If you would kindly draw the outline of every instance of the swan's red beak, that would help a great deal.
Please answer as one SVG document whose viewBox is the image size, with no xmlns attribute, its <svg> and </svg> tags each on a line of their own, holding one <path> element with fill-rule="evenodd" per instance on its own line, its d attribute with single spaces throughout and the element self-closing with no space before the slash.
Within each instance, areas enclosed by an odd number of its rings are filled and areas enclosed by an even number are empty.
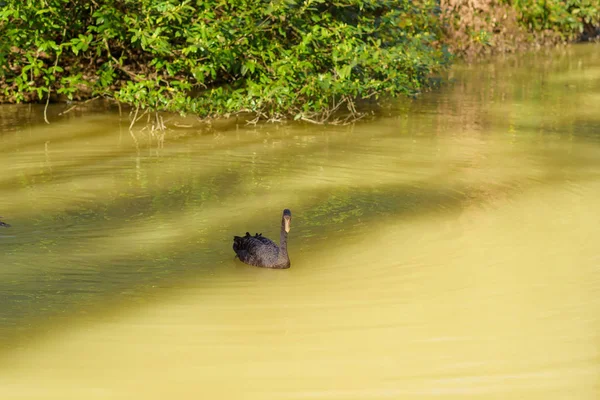
<svg viewBox="0 0 600 400">
<path fill-rule="evenodd" d="M 291 217 L 288 216 L 284 216 L 284 228 L 287 234 L 290 230 Z"/>
</svg>

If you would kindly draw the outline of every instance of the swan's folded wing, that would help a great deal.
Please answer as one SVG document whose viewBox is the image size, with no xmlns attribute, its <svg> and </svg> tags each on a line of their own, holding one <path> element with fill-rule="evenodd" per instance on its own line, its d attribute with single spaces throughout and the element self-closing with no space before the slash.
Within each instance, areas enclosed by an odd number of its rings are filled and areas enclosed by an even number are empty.
<svg viewBox="0 0 600 400">
<path fill-rule="evenodd" d="M 263 244 L 269 246 L 271 246 L 278 249 L 278 246 L 271 240 L 261 235 L 258 235 L 253 237 L 253 239 L 255 239 L 259 241 Z"/>
<path fill-rule="evenodd" d="M 247 235 L 243 237 L 234 237 L 234 250 L 244 250 L 250 254 L 257 254 L 265 252 L 275 252 L 275 255 L 278 251 L 278 246 L 274 242 L 269 239 L 265 237 L 259 236 L 252 237 L 252 236 Z"/>
</svg>

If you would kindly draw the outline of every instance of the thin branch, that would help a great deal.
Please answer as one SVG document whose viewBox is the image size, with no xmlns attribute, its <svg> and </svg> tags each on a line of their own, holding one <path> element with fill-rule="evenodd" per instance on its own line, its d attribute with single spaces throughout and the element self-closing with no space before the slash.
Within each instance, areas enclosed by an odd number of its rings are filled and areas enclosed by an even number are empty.
<svg viewBox="0 0 600 400">
<path fill-rule="evenodd" d="M 94 97 L 93 97 L 84 101 L 74 105 L 66 110 L 58 114 L 60 116 L 64 115 L 75 109 L 80 106 L 84 104 L 86 104 L 97 99 L 101 97 L 102 96 L 96 96 Z"/>
<path fill-rule="evenodd" d="M 139 106 L 138 106 L 135 111 L 135 114 L 133 118 L 129 127 L 130 132 L 131 131 L 134 124 L 135 124 L 137 116 L 139 110 Z"/>
<path fill-rule="evenodd" d="M 49 105 L 51 90 L 51 84 L 49 84 L 48 87 L 47 98 L 46 103 L 44 109 L 44 119 L 47 124 L 51 124 L 50 123 L 47 117 L 47 110 Z M 59 60 L 60 54 L 57 54 L 54 66 L 54 72 L 56 72 L 56 68 Z M 64 37 L 64 32 L 63 35 Z"/>
<path fill-rule="evenodd" d="M 50 95 L 50 88 L 49 88 L 47 96 L 47 100 L 44 109 L 44 120 L 47 124 L 51 124 L 50 123 L 47 117 L 47 110 L 49 105 Z"/>
<path fill-rule="evenodd" d="M 44 119 L 47 124 L 51 124 L 50 123 L 47 118 L 47 110 L 49 105 L 51 90 L 51 85 L 49 85 L 48 88 L 47 99 L 46 104 L 44 110 Z M 56 69 L 60 56 L 61 53 L 57 53 L 55 62 L 54 67 L 54 73 L 56 73 Z M 65 37 L 66 33 L 66 27 L 63 31 L 63 38 Z M 61 51 L 62 53 L 62 48 Z"/>
</svg>

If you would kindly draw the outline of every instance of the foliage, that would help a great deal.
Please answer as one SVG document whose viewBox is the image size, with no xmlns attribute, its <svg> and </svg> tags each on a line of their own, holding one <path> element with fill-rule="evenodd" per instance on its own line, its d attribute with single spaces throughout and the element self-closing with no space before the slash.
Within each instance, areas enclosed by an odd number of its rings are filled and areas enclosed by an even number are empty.
<svg viewBox="0 0 600 400">
<path fill-rule="evenodd" d="M 583 33 L 587 29 L 597 27 L 600 23 L 600 0 L 504 0 L 508 4 L 512 4 L 515 9 L 520 13 L 520 21 L 529 29 L 536 32 L 549 31 L 556 33 L 561 39 L 571 39 Z"/>
<path fill-rule="evenodd" d="M 495 52 L 509 52 L 528 44 L 528 36 L 526 30 L 522 28 L 518 21 L 518 13 L 509 5 L 505 4 L 500 0 L 441 0 L 442 17 L 444 24 L 445 39 L 454 53 L 463 57 L 468 57 Z"/>
<path fill-rule="evenodd" d="M 600 0 L 441 0 L 442 18 L 444 26 L 444 36 L 453 53 L 463 56 L 470 56 L 495 52 L 510 52 L 533 46 L 563 42 L 585 37 L 589 38 L 594 36 L 600 27 Z"/>
<path fill-rule="evenodd" d="M 83 99 L 101 95 L 138 108 L 193 113 L 203 117 L 216 117 L 233 113 L 246 112 L 272 119 L 292 116 L 297 119 L 325 120 L 343 105 L 356 115 L 356 100 L 403 94 L 412 95 L 427 86 L 429 76 L 447 65 L 448 56 L 438 42 L 439 28 L 438 9 L 436 0 L 338 0 L 333 2 L 322 0 L 206 0 L 97 0 L 90 2 L 74 2 L 67 0 L 5 0 L 0 5 L 0 86 L 3 101 L 13 102 L 47 100 L 51 98 Z"/>
</svg>

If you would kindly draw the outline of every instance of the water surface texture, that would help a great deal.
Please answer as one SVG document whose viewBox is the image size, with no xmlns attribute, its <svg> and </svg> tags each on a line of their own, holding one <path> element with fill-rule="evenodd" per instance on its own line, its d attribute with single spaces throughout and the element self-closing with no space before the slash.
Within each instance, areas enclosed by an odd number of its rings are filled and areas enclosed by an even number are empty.
<svg viewBox="0 0 600 400">
<path fill-rule="evenodd" d="M 112 113 L 72 112 L 59 119 L 60 106 L 52 109 L 50 126 L 43 123 L 39 107 L 0 106 L 0 214 L 13 227 L 0 230 L 0 394 L 2 399 L 342 399 L 600 399 L 600 46 L 588 45 L 452 69 L 453 83 L 413 101 L 402 101 L 375 119 L 350 126 L 277 125 L 176 128 L 162 139 L 139 126 L 130 134 L 128 117 Z M 233 259 L 232 236 L 250 231 L 277 239 L 283 208 L 293 210 L 289 247 L 292 268 L 278 271 L 249 267 Z"/>
</svg>

